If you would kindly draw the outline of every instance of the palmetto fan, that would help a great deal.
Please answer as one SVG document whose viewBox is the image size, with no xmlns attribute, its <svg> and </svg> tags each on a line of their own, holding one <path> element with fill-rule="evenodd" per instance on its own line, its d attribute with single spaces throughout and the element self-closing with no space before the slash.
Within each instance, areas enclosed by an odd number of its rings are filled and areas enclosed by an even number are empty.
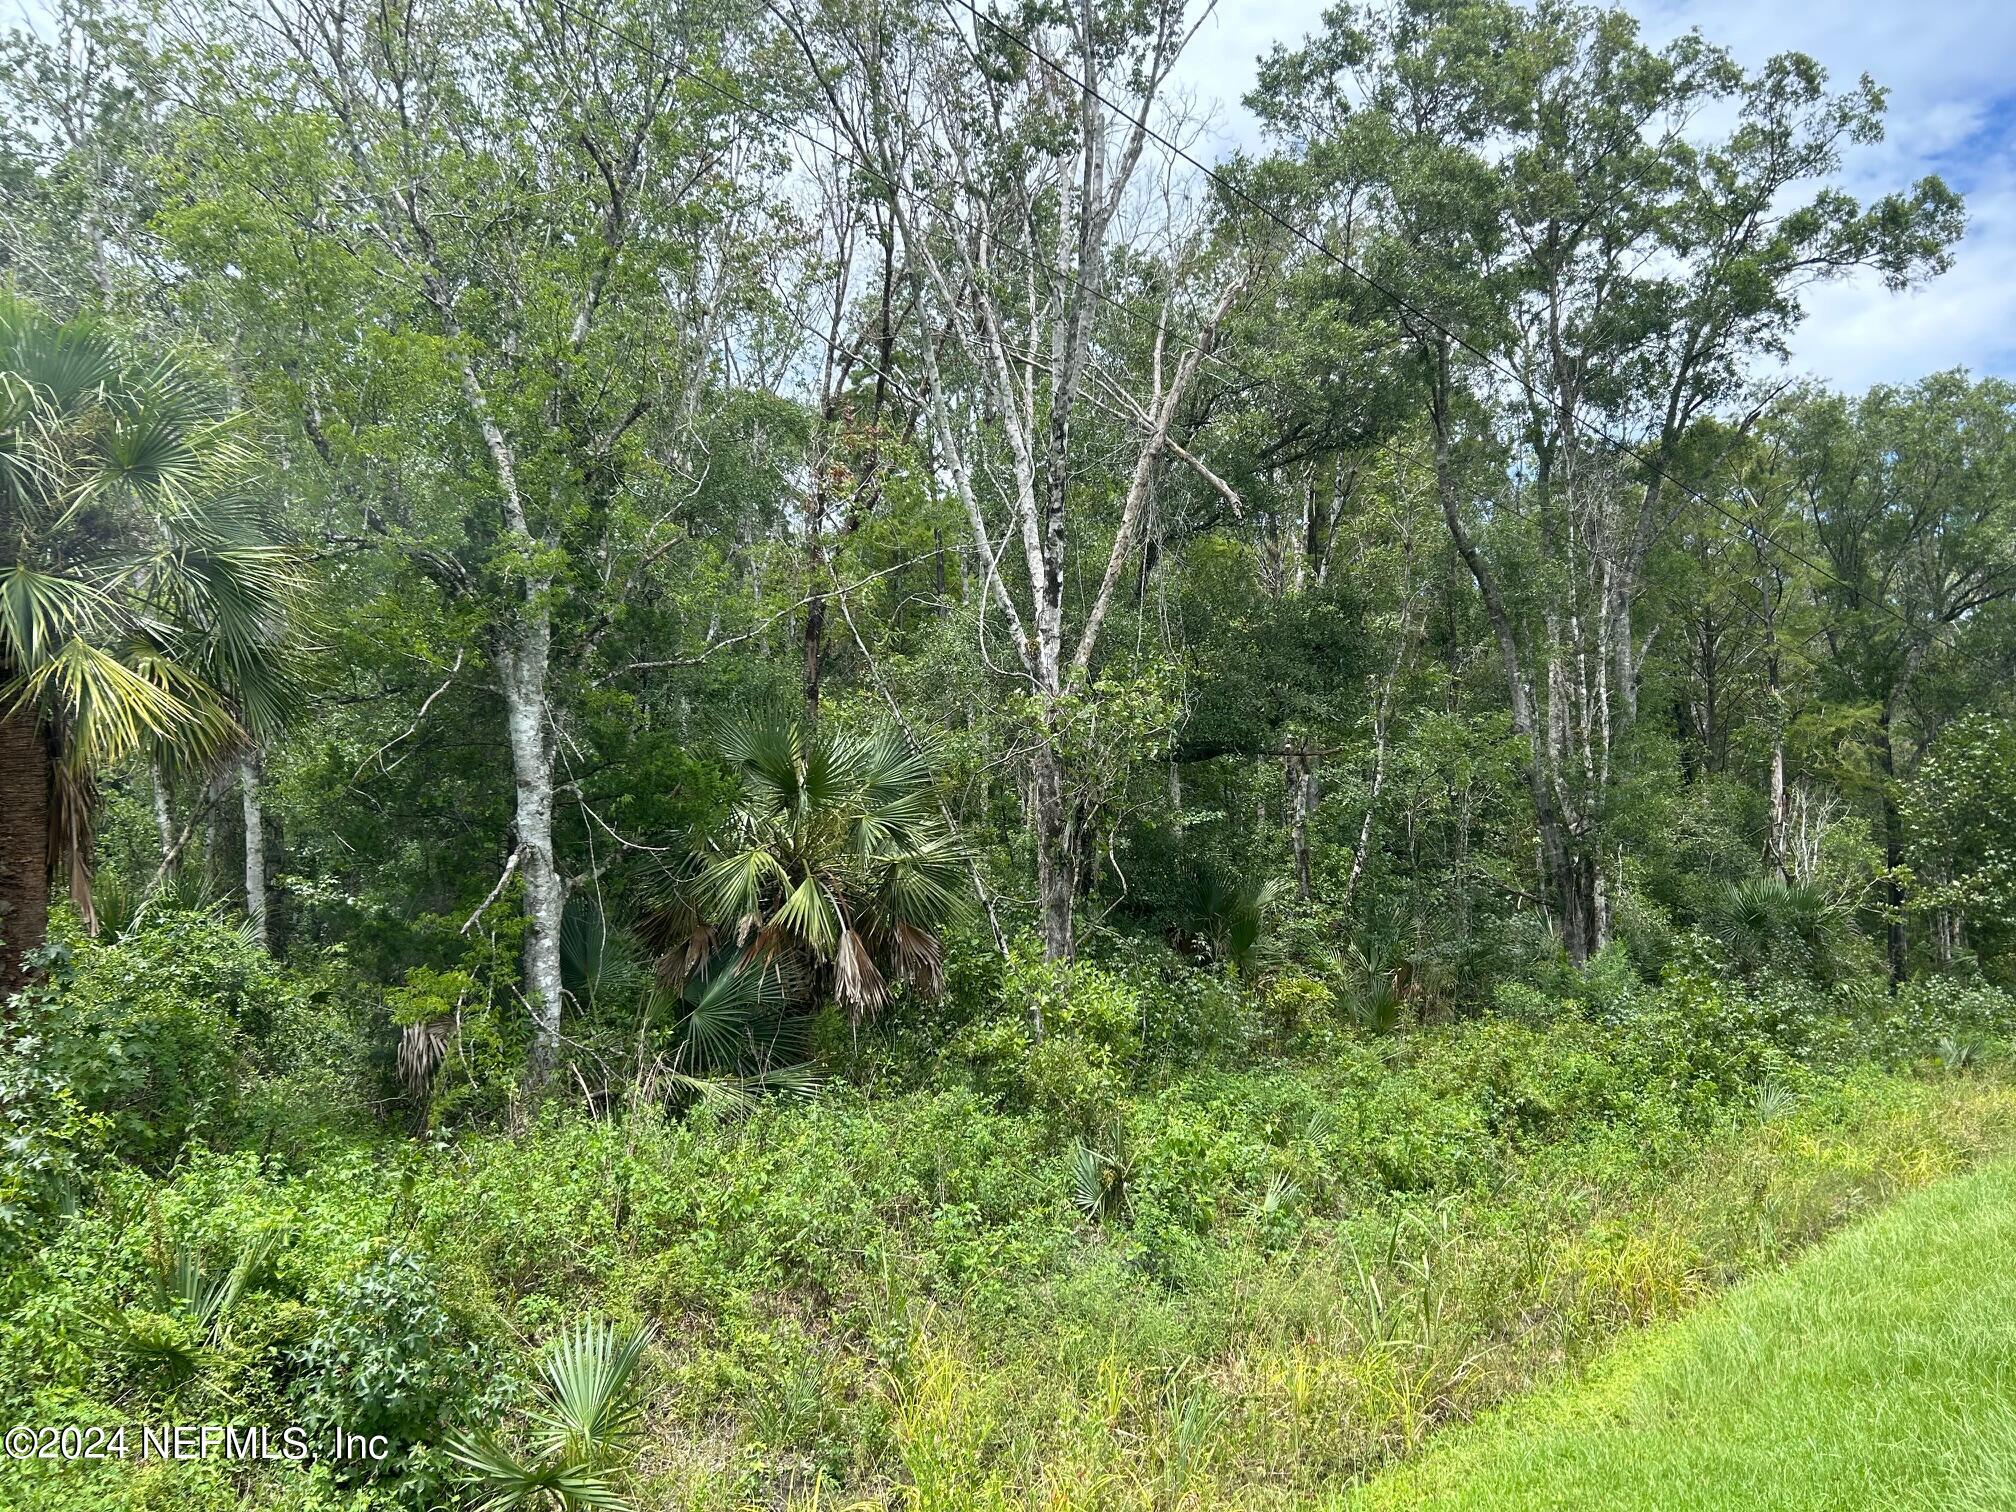
<svg viewBox="0 0 2016 1512">
<path fill-rule="evenodd" d="M 516 1452 L 490 1433 L 458 1434 L 447 1441 L 447 1453 L 462 1467 L 476 1506 L 488 1512 L 530 1512 L 537 1508 L 590 1509 L 625 1512 L 633 1505 L 615 1489 L 616 1465 L 634 1449 L 641 1410 L 634 1377 L 655 1332 L 653 1324 L 622 1332 L 610 1323 L 582 1322 L 560 1334 L 541 1364 L 528 1454 Z"/>
<path fill-rule="evenodd" d="M 670 887 L 649 928 L 662 950 L 661 974 L 676 984 L 727 948 L 805 982 L 814 995 L 828 992 L 857 1019 L 885 1003 L 892 980 L 933 996 L 943 989 L 941 930 L 963 910 L 962 864 L 936 805 L 928 761 L 890 728 L 847 734 L 780 713 L 760 713 L 722 725 L 716 743 L 741 780 L 741 793 L 722 831 L 704 841 Z"/>
<path fill-rule="evenodd" d="M 276 728 L 294 691 L 281 636 L 298 577 L 294 555 L 271 532 L 235 418 L 196 376 L 172 359 L 139 359 L 91 323 L 57 324 L 21 301 L 0 294 L 0 770 L 0 930 L 0 992 L 14 984 L 20 952 L 40 942 L 48 876 L 67 867 L 73 897 L 91 923 L 90 867 L 92 794 L 99 775 L 141 746 L 190 765 L 214 761 L 247 736 Z"/>
</svg>

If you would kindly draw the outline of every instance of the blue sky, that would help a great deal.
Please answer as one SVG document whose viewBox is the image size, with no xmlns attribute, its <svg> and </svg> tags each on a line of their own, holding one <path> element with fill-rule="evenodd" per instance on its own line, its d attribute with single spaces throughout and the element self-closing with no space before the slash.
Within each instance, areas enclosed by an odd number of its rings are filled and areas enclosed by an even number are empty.
<svg viewBox="0 0 2016 1512">
<path fill-rule="evenodd" d="M 1825 287 L 1809 294 L 1809 317 L 1793 343 L 1792 368 L 1852 390 L 1878 382 L 1906 382 L 1950 366 L 2016 377 L 2016 3 L 2007 0 L 1628 0 L 1649 41 L 1660 42 L 1696 26 L 1751 67 L 1778 51 L 1797 49 L 1816 56 L 1842 88 L 1866 71 L 1890 91 L 1885 142 L 1853 151 L 1842 179 L 1851 192 L 1872 197 L 1935 171 L 1967 197 L 1969 226 L 1951 271 L 1924 289 L 1893 296 L 1871 277 Z M 1216 110 L 1220 146 L 1253 141 L 1252 124 L 1237 102 L 1252 80 L 1254 58 L 1277 40 L 1291 42 L 1320 25 L 1322 0 L 1226 0 L 1206 23 L 1181 71 L 1180 83 Z"/>
</svg>

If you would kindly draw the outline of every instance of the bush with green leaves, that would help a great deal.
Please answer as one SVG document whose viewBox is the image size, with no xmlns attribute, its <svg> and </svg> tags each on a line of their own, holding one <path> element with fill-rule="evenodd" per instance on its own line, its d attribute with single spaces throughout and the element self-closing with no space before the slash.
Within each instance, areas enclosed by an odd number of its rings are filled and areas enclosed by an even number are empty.
<svg viewBox="0 0 2016 1512">
<path fill-rule="evenodd" d="M 1895 1062 L 1911 1062 L 1942 1055 L 1942 1043 L 1976 1046 L 1976 1056 L 1993 1048 L 2006 1053 L 2016 1032 L 2016 992 L 1981 982 L 1926 974 L 1907 981 L 1895 994 L 1873 1003 L 1871 1017 L 1876 1020 L 1876 1046 L 1884 1056 Z"/>
<path fill-rule="evenodd" d="M 79 1203 L 87 1170 L 103 1151 L 110 1123 L 108 1116 L 93 1109 L 46 1052 L 54 1014 L 53 989 L 37 986 L 16 995 L 0 1016 L 0 1262 L 32 1244 L 49 1218 Z"/>
<path fill-rule="evenodd" d="M 952 1060 L 1007 1109 L 1038 1111 L 1062 1129 L 1087 1135 L 1107 1120 L 1118 1096 L 1139 1069 L 1147 1008 L 1144 994 L 1126 979 L 1085 958 L 1057 967 L 1043 960 L 1033 940 L 1018 941 L 1000 978 L 996 1006 L 969 1022 L 952 1038 L 949 1049 Z"/>
<path fill-rule="evenodd" d="M 439 1483 L 443 1470 L 441 1447 L 454 1429 L 477 1415 L 483 1400 L 482 1356 L 443 1303 L 436 1277 L 413 1250 L 394 1247 L 376 1255 L 330 1293 L 321 1309 L 321 1320 L 299 1353 L 296 1395 L 300 1423 L 321 1443 L 337 1431 L 386 1437 L 392 1454 L 381 1466 L 363 1460 L 354 1468 L 365 1476 L 398 1476 L 403 1490 L 417 1502 Z"/>
<path fill-rule="evenodd" d="M 311 1149 L 331 1133 L 354 1132 L 368 1124 L 376 1076 L 366 995 L 344 976 L 341 953 L 283 968 L 255 945 L 244 927 L 211 911 L 160 910 L 127 938 L 92 940 L 71 927 L 62 943 L 50 946 L 45 984 L 26 996 L 10 1032 L 33 1038 L 33 1075 L 59 1086 L 108 1151 L 157 1170 L 173 1163 L 194 1141 L 246 1139 L 275 1152 Z M 75 1144 L 53 1113 L 37 1125 L 62 1143 Z"/>
<path fill-rule="evenodd" d="M 167 1165 L 191 1139 L 228 1132 L 238 1117 L 241 1091 L 258 1064 L 258 1042 L 288 1020 L 298 987 L 251 939 L 245 930 L 210 913 L 161 913 L 150 918 L 134 936 L 112 942 L 72 938 L 67 962 L 52 974 L 52 988 L 39 1023 L 41 1065 L 67 1082 L 85 1107 L 106 1117 L 112 1149 L 153 1168 Z M 304 1047 L 290 1046 L 283 1059 Z"/>
<path fill-rule="evenodd" d="M 1900 806 L 1907 836 L 1906 851 L 1913 875 L 1912 906 L 1922 914 L 1944 914 L 1951 927 L 1980 954 L 1983 967 L 2001 981 L 2016 979 L 2016 721 L 1976 712 L 1943 728 L 1915 779 L 1904 790 Z"/>
</svg>

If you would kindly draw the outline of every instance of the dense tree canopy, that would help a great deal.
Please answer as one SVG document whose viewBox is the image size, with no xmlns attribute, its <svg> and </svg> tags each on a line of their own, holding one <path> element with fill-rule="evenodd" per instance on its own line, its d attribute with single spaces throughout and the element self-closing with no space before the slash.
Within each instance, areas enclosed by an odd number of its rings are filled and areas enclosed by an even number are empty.
<svg viewBox="0 0 2016 1512">
<path fill-rule="evenodd" d="M 1207 873 L 1275 871 L 1333 940 L 1392 921 L 1479 994 L 1530 925 L 1584 962 L 1633 919 L 1705 924 L 1702 876 L 1819 879 L 1885 939 L 1892 976 L 1964 953 L 1965 924 L 1918 897 L 1904 795 L 1946 724 L 2002 694 L 2012 552 L 2011 393 L 1958 372 L 1859 397 L 1785 388 L 1769 374 L 1814 282 L 1869 269 L 1900 289 L 1945 267 L 1963 211 L 1936 179 L 1860 204 L 1833 182 L 1846 156 L 1882 133 L 1883 91 L 1867 80 L 1841 94 L 1797 54 L 1747 69 L 1698 35 L 1657 47 L 1620 13 L 1562 4 L 1419 3 L 1355 13 L 1266 61 L 1252 103 L 1272 133 L 1270 154 L 1204 175 L 1178 150 L 1166 79 L 1196 23 L 1174 7 L 947 19 L 885 6 L 660 15 L 647 4 L 434 0 L 371 16 L 340 5 L 191 11 L 148 25 L 92 0 L 7 51 L 12 297 L 155 344 L 204 346 L 246 406 L 267 506 L 315 550 L 311 695 L 291 728 L 263 731 L 242 786 L 279 938 L 353 943 L 380 973 L 451 966 L 509 911 L 537 1078 L 562 1039 L 567 898 L 588 888 L 621 926 L 661 896 L 671 857 L 730 810 L 706 732 L 721 708 L 800 685 L 810 720 L 930 730 L 942 753 L 941 794 L 997 936 L 1033 921 L 1058 962 L 1115 927 L 1199 938 L 1181 922 Z M 105 751 L 111 803 L 150 788 L 164 848 L 195 812 L 221 885 L 224 782 L 190 767 L 126 768 Z M 146 855 L 133 826 L 120 864 L 164 886 L 182 859 Z M 14 654 L 9 677 L 47 702 L 50 673 Z"/>
</svg>

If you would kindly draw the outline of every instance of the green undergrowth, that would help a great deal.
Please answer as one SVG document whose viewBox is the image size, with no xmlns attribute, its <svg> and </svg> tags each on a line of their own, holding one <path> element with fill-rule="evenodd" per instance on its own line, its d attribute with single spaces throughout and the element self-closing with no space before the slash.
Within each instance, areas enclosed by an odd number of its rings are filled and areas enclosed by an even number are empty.
<svg viewBox="0 0 2016 1512">
<path fill-rule="evenodd" d="M 1541 1028 L 1500 1021 L 1427 1029 L 1242 1072 L 1195 1068 L 1117 1098 L 1092 1134 L 964 1085 L 874 1095 L 844 1086 L 735 1117 L 709 1111 L 596 1119 L 556 1109 L 521 1133 L 421 1142 L 336 1134 L 269 1150 L 191 1144 L 160 1174 L 111 1160 L 3 1282 L 0 1387 L 8 1423 L 247 1422 L 386 1433 L 396 1450 L 386 1466 L 5 1465 L 0 1505 L 24 1509 L 396 1508 L 459 1504 L 439 1444 L 452 1427 L 522 1423 L 537 1348 L 583 1315 L 659 1325 L 645 1373 L 646 1429 L 627 1482 L 640 1507 L 1295 1507 L 1332 1494 L 1414 1450 L 1434 1429 L 1580 1366 L 1625 1330 L 1665 1321 L 1890 1199 L 2016 1146 L 2016 1093 L 1995 1067 L 1772 1071 L 1760 1090 L 1660 1033 L 1576 1021 Z M 251 1254 L 245 1286 L 208 1326 L 164 1297 L 161 1278 L 182 1264 L 221 1277 Z M 1088 1204 L 1080 1168 L 1089 1151 L 1107 1174 Z"/>
</svg>

